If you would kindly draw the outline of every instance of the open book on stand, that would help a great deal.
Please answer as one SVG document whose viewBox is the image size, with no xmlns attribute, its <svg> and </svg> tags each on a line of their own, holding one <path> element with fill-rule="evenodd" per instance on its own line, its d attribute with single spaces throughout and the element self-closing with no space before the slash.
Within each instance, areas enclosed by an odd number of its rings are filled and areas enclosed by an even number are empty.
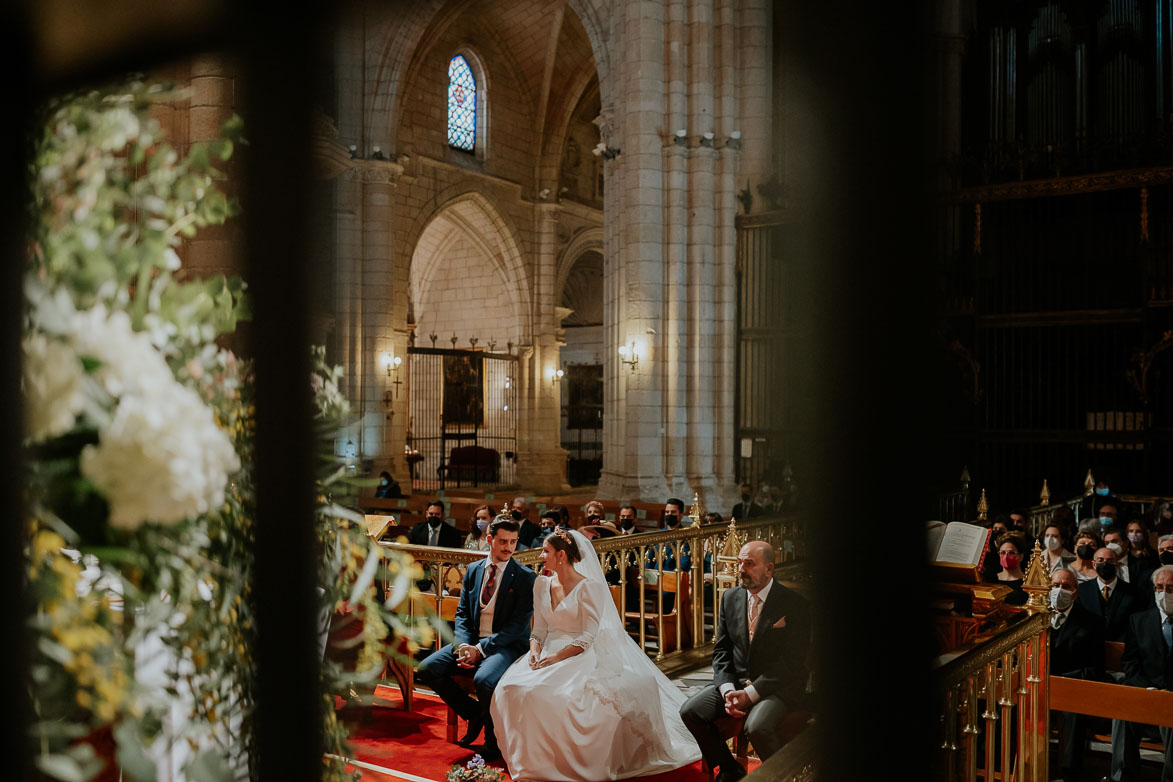
<svg viewBox="0 0 1173 782">
<path fill-rule="evenodd" d="M 978 583 L 981 579 L 981 570 L 984 559 L 988 552 L 988 541 L 991 531 L 984 527 L 964 521 L 958 521 L 947 524 L 939 522 L 929 522 L 927 548 L 935 577 L 944 581 L 967 583 Z"/>
</svg>

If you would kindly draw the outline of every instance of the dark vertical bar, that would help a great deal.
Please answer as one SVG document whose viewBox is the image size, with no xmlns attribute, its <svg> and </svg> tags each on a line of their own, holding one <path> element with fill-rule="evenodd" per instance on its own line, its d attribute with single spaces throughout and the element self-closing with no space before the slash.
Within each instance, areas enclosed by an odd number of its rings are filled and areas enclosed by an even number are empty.
<svg viewBox="0 0 1173 782">
<path fill-rule="evenodd" d="M 27 204 L 26 169 L 32 158 L 28 134 L 34 103 L 29 21 L 24 13 L 25 3 L 5 3 L 0 11 L 0 62 L 11 83 L 6 86 L 5 119 L 0 125 L 0 147 L 7 152 L 0 157 L 0 351 L 0 408 L 5 411 L 0 417 L 0 508 L 4 509 L 0 547 L 0 593 L 12 597 L 5 611 L 0 612 L 0 637 L 4 638 L 0 660 L 0 699 L 15 726 L 0 733 L 0 757 L 4 758 L 5 776 L 18 780 L 29 779 L 32 773 L 27 728 L 33 718 L 28 698 L 28 659 L 25 631 L 26 619 L 30 611 L 24 583 L 23 533 L 25 516 L 22 493 L 23 477 L 22 440 L 21 355 L 20 343 L 23 306 L 21 278 L 24 267 Z"/>
<path fill-rule="evenodd" d="M 319 779 L 322 759 L 317 628 L 316 561 L 313 498 L 316 444 L 311 419 L 307 322 L 309 314 L 308 256 L 310 131 L 319 39 L 325 25 L 319 5 L 311 4 L 294 13 L 261 3 L 242 3 L 237 10 L 236 29 L 242 31 L 238 53 L 243 71 L 243 117 L 251 143 L 244 161 L 246 255 L 254 302 L 257 415 L 255 472 L 257 485 L 256 576 L 253 593 L 257 617 L 257 778 L 263 782 Z"/>
<path fill-rule="evenodd" d="M 803 481 L 805 516 L 810 519 L 831 518 L 844 507 L 875 507 L 875 499 L 911 477 L 935 474 L 932 459 L 940 453 L 943 377 L 931 341 L 934 268 L 929 259 L 926 149 L 924 31 L 919 4 L 862 4 L 849 0 L 826 0 L 816 3 L 776 3 L 775 22 L 792 37 L 781 47 L 785 70 L 800 84 L 816 84 L 787 128 L 788 160 L 794 160 L 794 192 L 802 193 L 808 208 L 795 230 L 795 257 L 804 271 L 790 291 L 809 358 L 795 379 L 802 387 L 796 436 L 791 439 Z M 820 693 L 821 749 L 819 777 L 831 780 L 902 780 L 931 766 L 939 753 L 934 746 L 937 708 L 927 673 L 935 645 L 928 618 L 928 566 L 915 556 L 888 574 L 894 591 L 908 598 L 895 612 L 840 609 L 858 602 L 858 575 L 873 571 L 872 555 L 862 547 L 837 547 L 835 525 L 812 524 L 805 530 L 813 551 L 827 553 L 815 560 L 814 616 L 821 617 L 815 639 L 816 680 L 827 685 Z M 868 667 L 857 665 L 860 638 L 901 638 Z M 923 519 L 913 524 L 900 507 L 879 506 L 879 523 L 922 536 Z M 876 763 L 900 745 L 901 764 Z M 902 720 L 876 720 L 899 702 Z M 852 752 L 842 752 L 844 736 L 852 736 Z M 828 317 L 827 302 L 835 302 L 835 317 Z M 868 119 L 880 116 L 892 118 L 879 124 Z M 899 376 L 899 384 L 876 380 Z M 893 308 L 892 301 L 916 303 Z"/>
</svg>

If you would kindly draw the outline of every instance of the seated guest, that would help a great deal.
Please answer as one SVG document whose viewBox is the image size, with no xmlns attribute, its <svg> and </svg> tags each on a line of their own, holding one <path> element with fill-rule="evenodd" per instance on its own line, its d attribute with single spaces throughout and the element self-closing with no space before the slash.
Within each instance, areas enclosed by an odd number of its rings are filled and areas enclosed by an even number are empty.
<svg viewBox="0 0 1173 782">
<path fill-rule="evenodd" d="M 670 498 L 666 502 L 663 514 L 663 522 L 662 531 L 676 531 L 681 529 L 681 521 L 685 512 L 685 505 L 683 500 L 676 498 Z M 676 565 L 674 547 L 666 542 L 663 547 L 663 563 L 659 563 L 658 550 L 659 546 L 651 546 L 648 550 L 648 567 L 653 569 L 659 567 L 667 571 L 676 570 Z M 680 566 L 682 570 L 688 570 L 691 566 L 690 546 L 685 542 L 681 547 Z"/>
<path fill-rule="evenodd" d="M 1173 646 L 1173 566 L 1162 566 L 1155 571 L 1151 585 L 1145 585 L 1146 591 L 1153 592 L 1155 605 L 1132 615 L 1128 623 L 1122 660 L 1125 685 L 1161 690 L 1173 690 L 1173 671 L 1170 667 L 1169 651 Z M 1112 734 L 1112 780 L 1140 780 L 1139 742 L 1143 725 L 1113 719 Z M 1158 731 L 1165 747 L 1161 780 L 1173 780 L 1173 728 L 1159 726 Z"/>
<path fill-rule="evenodd" d="M 1097 573 L 1097 579 L 1080 583 L 1078 590 L 1078 602 L 1103 622 L 1106 641 L 1123 641 L 1130 616 L 1141 607 L 1141 602 L 1129 585 L 1118 577 L 1115 552 L 1106 546 L 1095 552 L 1093 560 Z"/>
<path fill-rule="evenodd" d="M 1157 547 L 1156 554 L 1158 558 L 1156 565 L 1145 572 L 1141 574 L 1138 584 L 1142 585 L 1151 583 L 1156 569 L 1163 566 L 1169 565 L 1173 565 L 1173 534 L 1167 534 L 1160 537 L 1157 542 Z"/>
<path fill-rule="evenodd" d="M 442 501 L 436 499 L 428 503 L 425 513 L 425 520 L 414 525 L 409 531 L 408 540 L 409 544 L 418 545 L 437 546 L 451 548 L 461 548 L 463 544 L 462 536 L 456 528 L 444 522 L 445 507 Z M 432 587 L 432 582 L 426 578 L 416 582 L 419 591 L 429 591 Z"/>
<path fill-rule="evenodd" d="M 540 547 L 544 539 L 550 534 L 552 534 L 562 521 L 562 516 L 558 511 L 551 508 L 543 512 L 539 520 L 539 532 L 534 541 L 533 547 Z"/>
<path fill-rule="evenodd" d="M 564 505 L 559 504 L 551 507 L 558 512 L 560 517 L 558 528 L 564 531 L 568 531 L 572 528 L 571 515 L 569 509 Z"/>
<path fill-rule="evenodd" d="M 470 531 L 464 542 L 464 548 L 470 550 L 488 550 L 488 542 L 487 529 L 493 517 L 488 505 L 482 504 L 476 508 L 470 526 Z"/>
<path fill-rule="evenodd" d="M 1008 515 L 1010 520 L 1011 527 L 1019 532 L 1025 538 L 1031 538 L 1032 534 L 1029 529 L 1029 513 L 1024 509 L 1013 509 Z"/>
<path fill-rule="evenodd" d="M 1110 526 L 1103 535 L 1104 546 L 1113 550 L 1117 556 L 1117 573 L 1124 582 L 1131 583 L 1139 575 L 1135 567 L 1136 563 L 1129 557 L 1127 542 L 1123 529 Z"/>
<path fill-rule="evenodd" d="M 601 500 L 589 500 L 583 507 L 584 516 L 589 520 L 592 516 L 600 520 L 605 519 L 605 509 Z"/>
<path fill-rule="evenodd" d="M 1023 538 L 1017 533 L 1006 533 L 998 542 L 998 552 L 1001 568 L 993 580 L 1002 585 L 1011 587 L 1014 591 L 1004 599 L 1007 605 L 1024 605 L 1028 598 L 1027 593 L 1021 588 L 1025 575 L 1022 568 L 1025 558 L 1026 548 Z"/>
<path fill-rule="evenodd" d="M 533 547 L 540 531 L 539 526 L 528 519 L 529 504 L 524 497 L 515 497 L 511 505 L 511 517 L 520 524 L 518 544 L 519 550 Z"/>
<path fill-rule="evenodd" d="M 723 523 L 723 519 L 720 513 L 713 511 L 707 512 L 703 518 L 703 524 L 719 524 Z"/>
<path fill-rule="evenodd" d="M 1125 526 L 1129 559 L 1138 565 L 1134 572 L 1143 573 L 1155 569 L 1158 565 L 1158 554 L 1150 545 L 1148 532 L 1143 522 L 1136 520 L 1131 520 Z"/>
<path fill-rule="evenodd" d="M 378 486 L 376 487 L 375 498 L 402 498 L 403 496 L 399 485 L 386 470 L 380 473 Z"/>
<path fill-rule="evenodd" d="M 740 486 L 740 497 L 741 501 L 734 506 L 730 517 L 740 521 L 744 521 L 753 517 L 762 515 L 764 512 L 764 508 L 756 503 L 753 498 L 753 490 L 752 485 L 748 482 L 743 482 Z"/>
<path fill-rule="evenodd" d="M 1051 650 L 1050 673 L 1057 676 L 1097 681 L 1104 679 L 1104 632 L 1102 624 L 1097 618 L 1076 602 L 1077 582 L 1074 573 L 1065 568 L 1051 572 L 1050 608 L 1051 614 L 1050 646 Z M 1053 712 L 1061 719 L 1062 751 L 1061 766 L 1063 782 L 1080 782 L 1085 744 L 1083 735 L 1088 724 L 1087 717 L 1075 713 Z"/>
<path fill-rule="evenodd" d="M 811 615 L 808 600 L 773 580 L 775 552 L 768 542 L 752 541 L 742 548 L 738 557 L 739 586 L 727 591 L 722 599 L 713 650 L 713 682 L 692 696 L 681 708 L 681 718 L 695 738 L 709 766 L 718 771 L 717 782 L 733 782 L 745 776 L 745 769 L 733 758 L 721 729 L 723 717 L 744 718 L 749 739 L 763 762 L 780 748 L 779 728 L 786 713 L 803 708 L 806 699 L 807 665 L 811 634 Z"/>
<path fill-rule="evenodd" d="M 1084 531 L 1079 533 L 1075 540 L 1075 559 L 1067 566 L 1075 574 L 1079 583 L 1094 580 L 1097 576 L 1093 559 L 1097 550 L 1103 547 L 1101 539 L 1093 532 Z"/>
<path fill-rule="evenodd" d="M 1114 512 L 1117 507 L 1117 499 L 1111 488 L 1106 475 L 1100 473 L 1092 493 L 1084 498 L 1081 505 L 1080 518 L 1093 518 L 1098 516 L 1101 505 L 1110 504 Z"/>
<path fill-rule="evenodd" d="M 1065 533 L 1061 527 L 1053 523 L 1044 528 L 1043 535 L 1044 563 L 1049 573 L 1061 569 L 1065 569 L 1076 558 L 1065 546 Z"/>
<path fill-rule="evenodd" d="M 1056 508 L 1050 520 L 1049 524 L 1059 527 L 1062 531 L 1065 539 L 1071 542 L 1076 531 L 1076 525 L 1073 511 L 1067 505 L 1061 505 Z"/>
<path fill-rule="evenodd" d="M 618 526 L 620 531 L 620 535 L 630 535 L 636 533 L 637 513 L 636 509 L 631 504 L 626 504 L 620 507 L 618 515 Z"/>
<path fill-rule="evenodd" d="M 990 535 L 988 541 L 989 551 L 982 564 L 982 581 L 994 581 L 1002 568 L 999 561 L 998 549 L 1001 539 L 1010 529 L 1009 517 L 1000 513 L 994 517 L 990 525 Z"/>
<path fill-rule="evenodd" d="M 457 529 L 453 526 L 449 525 L 444 522 L 445 507 L 442 501 L 436 499 L 427 504 L 425 514 L 425 520 L 414 525 L 409 532 L 408 538 L 409 544 L 447 547 L 452 548 L 462 548 L 463 541 Z"/>
</svg>

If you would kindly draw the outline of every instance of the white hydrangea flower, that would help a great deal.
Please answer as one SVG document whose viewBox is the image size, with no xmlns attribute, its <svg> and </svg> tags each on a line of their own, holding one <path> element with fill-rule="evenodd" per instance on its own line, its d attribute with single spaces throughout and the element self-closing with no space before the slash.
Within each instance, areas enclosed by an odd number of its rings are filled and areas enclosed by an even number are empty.
<svg viewBox="0 0 1173 782">
<path fill-rule="evenodd" d="M 85 447 L 81 455 L 81 471 L 101 490 L 110 506 L 110 524 L 119 528 L 134 529 L 147 520 L 168 525 L 211 510 L 222 504 L 229 475 L 239 470 L 240 462 L 228 436 L 216 426 L 212 413 L 194 392 L 171 379 L 165 383 L 148 383 L 123 394 L 110 424 L 99 431 L 99 444 Z"/>
<path fill-rule="evenodd" d="M 36 332 L 26 336 L 23 341 L 24 365 L 24 393 L 27 437 L 34 443 L 66 433 L 72 428 L 84 404 L 84 389 L 85 371 L 79 357 L 69 345 Z"/>
</svg>

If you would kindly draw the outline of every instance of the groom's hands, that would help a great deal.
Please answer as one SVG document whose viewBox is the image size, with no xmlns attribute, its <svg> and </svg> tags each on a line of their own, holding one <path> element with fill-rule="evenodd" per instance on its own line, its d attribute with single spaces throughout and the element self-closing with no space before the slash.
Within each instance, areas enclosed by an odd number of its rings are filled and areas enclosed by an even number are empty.
<svg viewBox="0 0 1173 782">
<path fill-rule="evenodd" d="M 472 668 L 477 666 L 483 657 L 479 648 L 475 645 L 463 644 L 457 650 L 457 663 L 460 667 L 467 668 Z"/>
</svg>

